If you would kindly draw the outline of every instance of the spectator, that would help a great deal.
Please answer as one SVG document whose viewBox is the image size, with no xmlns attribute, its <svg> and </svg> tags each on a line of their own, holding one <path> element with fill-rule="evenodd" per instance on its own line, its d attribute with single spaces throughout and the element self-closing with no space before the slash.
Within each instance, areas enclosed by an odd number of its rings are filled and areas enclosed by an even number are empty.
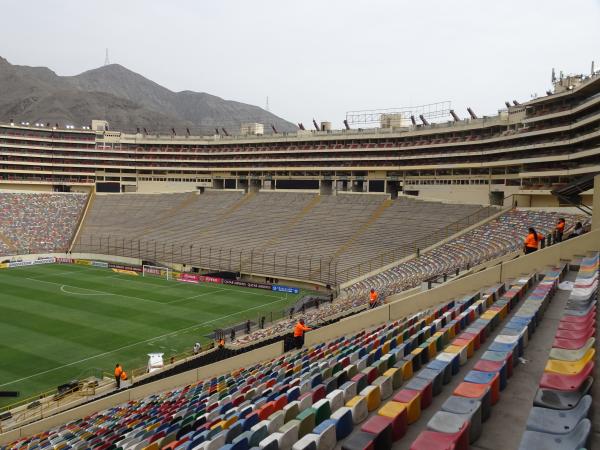
<svg viewBox="0 0 600 450">
<path fill-rule="evenodd" d="M 117 389 L 121 388 L 120 387 L 121 376 L 123 372 L 123 370 L 119 364 L 117 363 L 115 367 L 114 373 L 116 384 Z"/>
<path fill-rule="evenodd" d="M 563 238 L 563 235 L 566 223 L 564 218 L 560 217 L 558 221 L 555 228 L 554 237 L 554 241 L 558 243 L 558 242 L 562 242 Z"/>
<path fill-rule="evenodd" d="M 525 239 L 524 244 L 524 248 L 523 250 L 525 254 L 531 253 L 538 250 L 540 240 L 543 239 L 543 235 L 537 232 L 533 227 L 529 227 L 528 233 Z"/>
<path fill-rule="evenodd" d="M 577 222 L 574 229 L 571 233 L 568 238 L 569 239 L 576 237 L 581 236 L 584 232 L 583 226 L 581 222 Z"/>
<path fill-rule="evenodd" d="M 194 345 L 193 350 L 194 355 L 197 355 L 200 351 L 201 346 L 200 343 L 196 342 Z"/>
<path fill-rule="evenodd" d="M 294 328 L 294 332 L 293 332 L 295 344 L 296 349 L 301 349 L 304 344 L 304 333 L 311 330 L 311 328 L 306 326 L 303 319 L 299 319 Z"/>
</svg>

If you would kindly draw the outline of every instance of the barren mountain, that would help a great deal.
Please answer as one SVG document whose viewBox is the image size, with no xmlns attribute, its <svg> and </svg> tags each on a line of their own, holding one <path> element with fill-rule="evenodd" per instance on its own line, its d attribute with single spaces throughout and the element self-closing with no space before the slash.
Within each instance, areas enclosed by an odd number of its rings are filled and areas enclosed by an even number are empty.
<svg viewBox="0 0 600 450">
<path fill-rule="evenodd" d="M 144 77 L 117 64 L 108 65 L 69 77 L 58 76 L 48 68 L 12 65 L 0 57 L 0 121 L 5 122 L 11 120 L 20 121 L 83 125 L 90 123 L 92 119 L 103 119 L 109 121 L 111 129 L 129 131 L 145 128 L 150 132 L 168 132 L 174 127 L 178 133 L 184 133 L 187 127 L 193 134 L 204 133 L 213 133 L 215 127 L 225 128 L 231 133 L 238 133 L 241 122 L 259 122 L 265 124 L 265 132 L 271 132 L 271 123 L 281 132 L 296 130 L 294 125 L 256 106 L 226 100 L 209 94 L 189 91 L 173 92 Z"/>
</svg>

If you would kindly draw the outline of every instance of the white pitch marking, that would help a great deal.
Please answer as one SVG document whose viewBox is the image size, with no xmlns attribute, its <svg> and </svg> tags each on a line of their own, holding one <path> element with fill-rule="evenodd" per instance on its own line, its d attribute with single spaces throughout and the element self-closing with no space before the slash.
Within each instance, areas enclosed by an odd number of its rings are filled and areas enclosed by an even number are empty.
<svg viewBox="0 0 600 450">
<path fill-rule="evenodd" d="M 0 385 L 2 387 L 52 372 L 63 368 L 68 367 L 100 357 L 112 354 L 118 351 L 133 347 L 176 334 L 177 333 L 190 330 L 234 316 L 256 309 L 264 307 L 272 304 L 280 302 L 286 299 L 281 299 L 275 301 L 260 305 L 217 318 L 201 323 L 187 327 L 155 337 L 140 341 L 89 357 L 50 369 L 25 377 L 5 383 Z"/>
<path fill-rule="evenodd" d="M 110 295 L 114 295 L 114 294 L 101 292 L 95 293 L 91 293 L 71 292 L 64 288 L 66 287 L 72 287 L 78 289 L 87 290 L 89 289 L 83 288 L 82 288 L 66 285 L 61 285 L 60 290 L 64 293 L 73 295 L 90 296 Z"/>
</svg>

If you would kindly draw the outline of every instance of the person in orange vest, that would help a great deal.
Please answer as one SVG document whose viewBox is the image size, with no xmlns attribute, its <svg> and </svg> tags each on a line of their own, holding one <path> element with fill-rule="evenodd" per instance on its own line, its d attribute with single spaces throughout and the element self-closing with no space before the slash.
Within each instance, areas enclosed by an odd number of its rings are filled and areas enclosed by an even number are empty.
<svg viewBox="0 0 600 450">
<path fill-rule="evenodd" d="M 122 381 L 126 381 L 128 379 L 127 376 L 126 372 L 123 370 L 122 369 L 120 376 L 120 380 Z"/>
<path fill-rule="evenodd" d="M 545 237 L 541 234 L 536 232 L 536 230 L 532 227 L 530 227 L 527 235 L 524 242 L 524 253 L 527 254 L 531 253 L 537 250 L 539 246 L 539 242 Z"/>
<path fill-rule="evenodd" d="M 563 235 L 565 227 L 565 219 L 563 218 L 559 218 L 555 229 L 554 240 L 556 242 L 562 242 L 563 238 Z"/>
<path fill-rule="evenodd" d="M 223 349 L 225 344 L 225 341 L 223 337 L 221 337 L 218 341 L 218 347 L 219 349 Z"/>
<path fill-rule="evenodd" d="M 295 347 L 300 350 L 304 344 L 304 332 L 312 330 L 312 328 L 306 326 L 303 319 L 299 319 L 299 321 L 295 324 L 294 329 L 293 336 L 294 334 Z"/>
<path fill-rule="evenodd" d="M 369 295 L 369 307 L 372 308 L 376 307 L 378 304 L 378 293 L 373 289 L 371 289 Z"/>
<path fill-rule="evenodd" d="M 121 388 L 120 387 L 121 376 L 123 372 L 123 370 L 119 364 L 117 363 L 115 368 L 114 373 L 117 389 Z"/>
</svg>

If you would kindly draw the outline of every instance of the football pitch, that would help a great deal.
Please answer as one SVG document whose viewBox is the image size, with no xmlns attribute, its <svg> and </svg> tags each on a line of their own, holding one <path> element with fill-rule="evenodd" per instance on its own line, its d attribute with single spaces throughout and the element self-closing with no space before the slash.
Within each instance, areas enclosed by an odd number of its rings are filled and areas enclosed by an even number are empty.
<svg viewBox="0 0 600 450">
<path fill-rule="evenodd" d="M 19 399 L 1 399 L 0 406 L 46 391 L 71 380 L 105 372 L 112 373 L 116 362 L 120 363 L 126 371 L 146 366 L 149 352 L 163 352 L 167 363 L 170 356 L 191 350 L 195 342 L 208 343 L 207 335 L 217 328 L 250 319 L 256 320 L 260 315 L 282 310 L 296 302 L 301 295 L 282 294 L 263 290 L 213 284 L 192 284 L 151 277 L 134 276 L 116 273 L 110 270 L 84 266 L 51 264 L 0 270 L 0 390 L 15 390 L 21 393 Z"/>
</svg>

